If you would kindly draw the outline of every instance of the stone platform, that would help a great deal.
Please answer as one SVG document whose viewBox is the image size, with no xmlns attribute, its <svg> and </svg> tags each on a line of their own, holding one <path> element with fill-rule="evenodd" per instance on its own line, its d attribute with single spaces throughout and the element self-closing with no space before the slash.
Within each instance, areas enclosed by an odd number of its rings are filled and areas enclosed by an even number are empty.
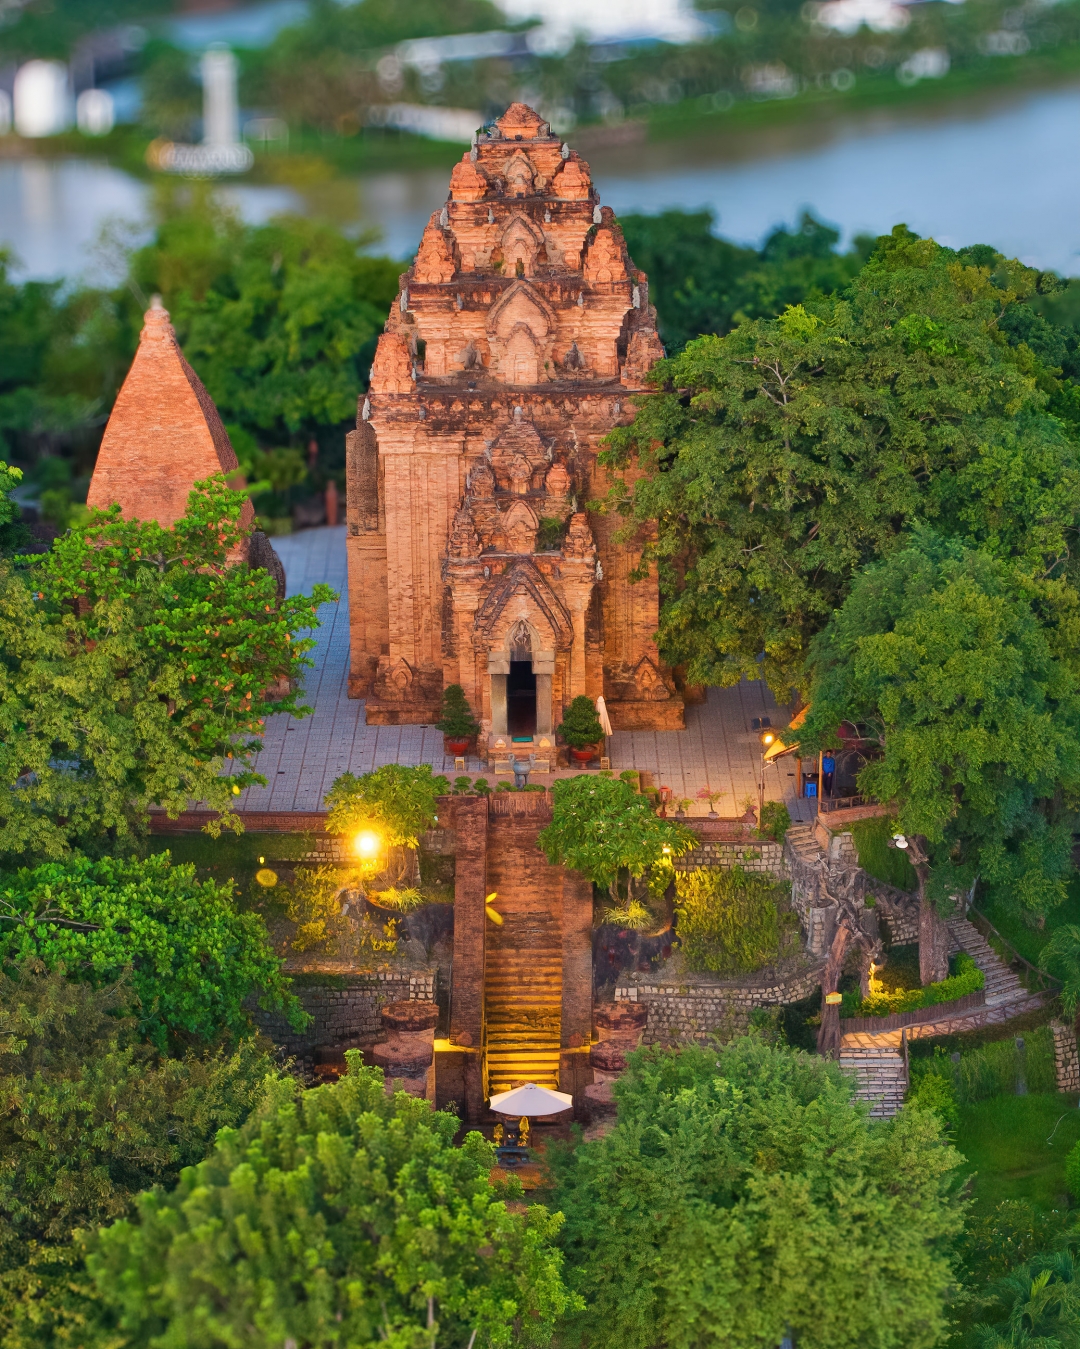
<svg viewBox="0 0 1080 1349">
<path fill-rule="evenodd" d="M 284 565 L 290 595 L 306 591 L 320 581 L 335 587 L 342 599 L 322 607 L 313 668 L 306 673 L 306 700 L 315 714 L 300 721 L 284 715 L 269 719 L 256 769 L 267 777 L 268 786 L 248 788 L 236 801 L 242 811 L 307 812 L 322 809 L 324 796 L 336 778 L 345 771 L 361 774 L 388 763 L 432 764 L 435 771 L 455 776 L 454 760 L 444 754 L 442 733 L 425 726 L 368 726 L 364 701 L 348 699 L 349 629 L 346 576 L 345 526 L 316 528 L 272 541 Z M 764 683 L 745 683 L 730 689 L 709 689 L 706 704 L 687 707 L 685 731 L 617 732 L 608 741 L 613 770 L 633 767 L 653 772 L 656 784 L 671 787 L 674 797 L 695 799 L 692 814 L 706 814 L 709 805 L 695 800 L 699 788 L 725 792 L 716 809 L 722 817 L 740 814 L 739 804 L 747 795 L 756 799 L 760 748 L 750 720 L 767 715 L 777 728 L 787 724 L 787 711 L 778 707 Z M 793 818 L 813 819 L 812 802 L 796 800 L 793 760 L 787 757 L 766 767 L 766 800 L 785 800 Z M 466 771 L 495 780 L 492 772 L 470 757 Z M 535 775 L 533 780 L 546 785 L 572 771 Z"/>
</svg>

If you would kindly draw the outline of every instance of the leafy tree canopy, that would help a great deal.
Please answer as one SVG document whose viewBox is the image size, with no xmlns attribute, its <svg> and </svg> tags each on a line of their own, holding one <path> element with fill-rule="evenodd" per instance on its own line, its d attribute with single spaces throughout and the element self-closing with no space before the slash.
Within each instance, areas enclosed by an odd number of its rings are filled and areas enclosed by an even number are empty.
<svg viewBox="0 0 1080 1349">
<path fill-rule="evenodd" d="M 329 811 L 327 827 L 331 832 L 351 835 L 366 828 L 376 831 L 386 846 L 416 849 L 419 845 L 419 836 L 437 821 L 437 798 L 450 792 L 449 782 L 443 775 L 433 775 L 431 766 L 426 764 L 414 767 L 390 763 L 359 777 L 347 772 L 335 780 L 325 798 Z"/>
<path fill-rule="evenodd" d="M 236 423 L 272 447 L 354 418 L 378 336 L 397 291 L 398 263 L 361 254 L 358 243 L 329 227 L 299 218 L 284 218 L 253 226 L 221 207 L 208 195 L 185 208 L 175 201 L 163 207 L 155 240 L 131 255 L 130 279 L 144 293 L 160 292 L 185 353 L 209 391 L 226 423 Z"/>
<path fill-rule="evenodd" d="M 898 547 L 904 531 L 920 519 L 1002 556 L 1015 557 L 1035 574 L 1064 569 L 1075 545 L 1079 480 L 1076 447 L 1046 407 L 1057 378 L 1023 339 L 1014 344 L 1002 322 L 1040 288 L 1058 283 L 986 249 L 956 253 L 897 226 L 844 293 L 790 308 L 778 318 L 746 321 L 725 337 L 702 337 L 653 372 L 657 393 L 645 399 L 632 426 L 614 431 L 605 459 L 617 467 L 635 460 L 644 473 L 622 496 L 621 509 L 636 519 L 659 521 L 655 555 L 664 592 L 659 637 L 665 659 L 688 666 L 692 681 L 726 685 L 763 675 L 782 702 L 803 682 L 808 643 L 842 601 L 858 568 Z"/>
<path fill-rule="evenodd" d="M 265 780 L 250 770 L 267 714 L 307 715 L 294 690 L 272 703 L 266 693 L 275 681 L 292 683 L 307 664 L 312 640 L 297 635 L 317 625 L 318 605 L 337 598 L 327 586 L 278 602 L 274 579 L 264 571 L 229 563 L 228 555 L 243 539 L 237 523 L 244 497 L 213 478 L 192 492 L 187 513 L 172 527 L 121 519 L 117 510 L 97 513 L 22 571 L 0 567 L 0 853 L 58 857 L 78 842 L 89 849 L 132 840 L 144 825 L 148 808 L 156 803 L 175 815 L 195 799 L 223 812 L 217 826 L 240 827 L 229 807 L 236 789 Z M 222 777 L 225 760 L 237 760 L 241 772 Z"/>
<path fill-rule="evenodd" d="M 1080 671 L 1076 657 L 1080 610 L 1075 590 L 1063 581 L 1030 581 L 1016 565 L 923 530 L 903 549 L 858 576 L 845 603 L 813 644 L 811 709 L 799 737 L 810 750 L 830 741 L 841 721 L 854 722 L 883 752 L 859 773 L 860 789 L 895 805 L 898 830 L 924 840 L 930 871 L 919 879 L 941 903 L 978 876 L 1006 901 L 1037 915 L 1063 900 L 1072 844 L 1072 824 L 1063 804 L 1080 790 Z"/>
<path fill-rule="evenodd" d="M 560 1220 L 539 1205 L 522 1212 L 504 1202 L 515 1191 L 491 1184 L 494 1149 L 475 1132 L 454 1148 L 459 1120 L 401 1092 L 387 1097 L 380 1071 L 363 1068 L 358 1051 L 349 1051 L 349 1073 L 338 1083 L 303 1092 L 295 1082 L 270 1081 L 264 1105 L 241 1130 L 224 1129 L 208 1159 L 185 1173 L 174 1193 L 149 1192 L 140 1198 L 138 1218 L 104 1229 L 90 1262 L 101 1295 L 134 1344 L 260 1346 L 287 1343 L 345 1346 L 388 1343 L 405 1349 L 429 1349 L 430 1344 L 495 1346 L 547 1344 L 555 1320 L 577 1301 L 562 1286 L 559 1255 L 552 1245 Z"/>
<path fill-rule="evenodd" d="M 629 879 L 640 879 L 648 869 L 691 850 L 697 837 L 686 827 L 658 817 L 649 800 L 635 791 L 629 782 L 584 774 L 555 782 L 552 822 L 538 835 L 537 843 L 552 865 L 560 864 L 578 871 L 595 884 L 606 887 L 617 906 L 624 905 L 629 897 Z"/>
<path fill-rule="evenodd" d="M 236 911 L 232 883 L 197 882 L 194 865 L 173 865 L 166 851 L 142 860 L 76 857 L 8 874 L 0 883 L 0 962 L 38 958 L 50 969 L 63 968 L 71 978 L 101 985 L 112 983 L 129 970 L 130 1013 L 137 1017 L 141 1032 L 163 1049 L 171 1038 L 209 1042 L 250 1032 L 250 1019 L 244 1003 L 255 993 L 269 1006 L 283 1007 L 299 1026 L 304 1019 L 270 944 L 262 917 Z"/>
<path fill-rule="evenodd" d="M 661 335 L 670 356 L 703 334 L 724 333 L 747 319 L 772 318 L 788 306 L 843 288 L 857 273 L 869 251 L 864 240 L 858 240 L 855 251 L 842 255 L 835 252 L 840 233 L 804 212 L 795 230 L 775 229 L 760 250 L 739 246 L 716 236 L 713 213 L 672 210 L 653 215 L 628 214 L 619 218 L 633 261 L 649 276 L 650 301 L 656 305 Z"/>
<path fill-rule="evenodd" d="M 69 1244 L 74 1230 L 112 1221 L 131 1212 L 134 1196 L 144 1188 L 177 1180 L 181 1168 L 201 1160 L 219 1127 L 240 1125 L 261 1096 L 264 1078 L 272 1071 L 271 1059 L 248 1038 L 234 1051 L 165 1059 L 138 1037 L 136 1020 L 124 1015 L 133 993 L 125 982 L 99 987 L 66 979 L 61 968 L 46 972 L 42 962 L 28 957 L 0 977 L 0 1321 L 0 1336 L 10 1349 L 73 1341 L 94 1301 L 79 1243 Z"/>
<path fill-rule="evenodd" d="M 598 1346 L 750 1349 L 778 1343 L 787 1335 L 806 1348 L 932 1349 L 946 1332 L 946 1301 L 952 1282 L 950 1246 L 963 1223 L 955 1176 L 963 1159 L 946 1143 L 935 1115 L 910 1106 L 889 1122 L 873 1123 L 851 1101 L 852 1086 L 832 1063 L 749 1036 L 728 1046 L 638 1051 L 615 1088 L 619 1121 L 609 1135 L 556 1159 L 554 1197 L 566 1219 L 562 1242 L 571 1286 L 589 1293 L 588 1307 L 573 1320 L 569 1342 Z"/>
</svg>

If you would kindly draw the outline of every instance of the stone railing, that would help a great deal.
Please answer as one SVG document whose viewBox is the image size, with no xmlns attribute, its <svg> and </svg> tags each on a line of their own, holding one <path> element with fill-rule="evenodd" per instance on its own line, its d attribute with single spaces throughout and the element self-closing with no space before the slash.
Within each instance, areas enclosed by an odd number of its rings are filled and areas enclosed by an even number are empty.
<svg viewBox="0 0 1080 1349">
<path fill-rule="evenodd" d="M 823 964 L 815 963 L 792 972 L 749 976 L 739 980 L 727 980 L 703 974 L 682 977 L 677 981 L 666 982 L 653 976 L 623 977 L 615 987 L 615 1002 L 647 1003 L 648 1015 L 644 1043 L 665 1043 L 687 1039 L 702 1040 L 713 1034 L 729 1037 L 745 1032 L 749 1025 L 751 1012 L 756 1008 L 776 1007 L 800 1001 L 810 996 L 820 984 Z"/>
</svg>

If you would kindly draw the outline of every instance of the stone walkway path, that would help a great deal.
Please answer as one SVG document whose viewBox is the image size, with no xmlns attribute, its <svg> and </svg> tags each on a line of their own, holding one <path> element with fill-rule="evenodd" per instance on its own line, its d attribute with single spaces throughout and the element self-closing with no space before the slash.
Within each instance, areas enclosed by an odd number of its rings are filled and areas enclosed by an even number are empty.
<svg viewBox="0 0 1080 1349">
<path fill-rule="evenodd" d="M 313 811 L 321 809 L 326 791 L 342 772 L 364 773 L 386 763 L 431 763 L 436 771 L 454 775 L 454 761 L 443 754 L 442 735 L 431 727 L 368 727 L 362 701 L 347 698 L 349 653 L 346 578 L 345 526 L 307 530 L 272 541 L 285 567 L 289 594 L 303 593 L 320 581 L 332 586 L 342 595 L 338 603 L 322 606 L 313 667 L 305 676 L 306 700 L 315 714 L 300 721 L 286 716 L 270 718 L 256 768 L 268 779 L 268 786 L 248 788 L 237 801 L 238 809 L 252 811 Z M 737 815 L 740 801 L 757 793 L 760 748 L 750 720 L 767 715 L 774 726 L 785 726 L 787 719 L 763 683 L 745 683 L 732 689 L 710 689 L 706 704 L 687 708 L 687 730 L 679 732 L 618 732 L 609 745 L 613 769 L 636 767 L 654 772 L 656 785 L 670 786 L 675 797 L 694 798 L 696 813 L 707 813 L 708 804 L 695 801 L 701 787 L 726 793 L 716 807 L 722 816 Z M 766 768 L 766 800 L 785 799 L 794 818 L 812 818 L 811 803 L 795 799 L 794 760 L 782 758 Z M 474 775 L 485 771 L 474 758 L 466 766 Z M 537 775 L 533 781 L 550 782 L 555 775 Z"/>
</svg>

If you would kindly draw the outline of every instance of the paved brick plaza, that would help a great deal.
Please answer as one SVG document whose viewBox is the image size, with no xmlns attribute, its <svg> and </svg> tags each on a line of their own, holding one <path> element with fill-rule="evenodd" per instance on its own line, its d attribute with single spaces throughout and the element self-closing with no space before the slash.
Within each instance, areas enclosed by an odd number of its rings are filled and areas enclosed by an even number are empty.
<svg viewBox="0 0 1080 1349">
<path fill-rule="evenodd" d="M 322 808 L 324 794 L 337 776 L 346 771 L 362 773 L 389 762 L 429 763 L 453 776 L 454 762 L 443 755 L 441 734 L 428 726 L 367 726 L 363 700 L 349 700 L 346 690 L 349 667 L 349 629 L 346 586 L 345 526 L 312 529 L 273 542 L 285 566 L 289 594 L 308 590 L 320 580 L 333 586 L 341 595 L 340 603 L 322 608 L 323 623 L 306 681 L 307 699 L 315 714 L 301 721 L 283 716 L 268 720 L 264 748 L 255 765 L 268 779 L 268 786 L 249 788 L 237 804 L 243 810 L 315 811 Z M 617 769 L 636 767 L 654 772 L 657 783 L 671 787 L 676 796 L 694 797 L 704 785 L 728 794 L 716 807 L 721 815 L 734 815 L 743 797 L 756 794 L 758 745 L 750 719 L 766 715 L 779 727 L 787 720 L 763 683 L 746 683 L 733 689 L 710 690 L 707 704 L 686 708 L 687 730 L 618 732 L 610 739 L 611 764 Z M 794 817 L 812 818 L 807 804 L 795 801 L 794 763 L 784 759 L 766 769 L 766 797 L 786 800 Z M 471 772 L 483 771 L 476 760 L 468 761 Z"/>
</svg>

